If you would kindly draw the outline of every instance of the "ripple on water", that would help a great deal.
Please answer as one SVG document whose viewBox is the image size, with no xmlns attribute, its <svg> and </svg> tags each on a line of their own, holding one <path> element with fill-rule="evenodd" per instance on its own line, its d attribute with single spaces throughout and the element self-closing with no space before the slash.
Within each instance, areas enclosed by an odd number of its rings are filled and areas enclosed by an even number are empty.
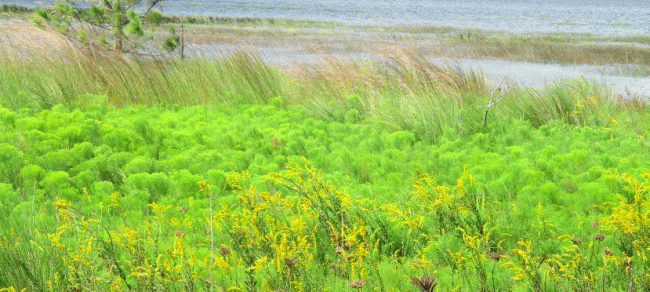
<svg viewBox="0 0 650 292">
<path fill-rule="evenodd" d="M 310 0 L 254 0 L 250 1 L 236 0 L 166 0 L 161 6 L 164 12 L 174 14 L 186 14 L 231 17 L 260 17 L 331 21 L 359 25 L 418 25 L 486 29 L 517 33 L 536 32 L 586 33 L 600 35 L 630 36 L 635 35 L 650 35 L 650 7 L 647 0 L 501 0 L 413 0 L 405 1 L 383 0 L 342 0 L 332 1 Z M 1 0 L 5 3 L 36 7 L 42 0 Z M 53 0 L 45 0 L 47 4 Z"/>
</svg>

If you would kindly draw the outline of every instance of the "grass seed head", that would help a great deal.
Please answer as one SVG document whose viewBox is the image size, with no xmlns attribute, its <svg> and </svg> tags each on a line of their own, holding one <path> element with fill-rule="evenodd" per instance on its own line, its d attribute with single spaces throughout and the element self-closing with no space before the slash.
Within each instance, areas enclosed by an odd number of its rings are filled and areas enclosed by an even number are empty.
<svg viewBox="0 0 650 292">
<path fill-rule="evenodd" d="M 430 292 L 434 290 L 437 285 L 435 278 L 435 277 L 424 276 L 420 278 L 414 276 L 411 280 L 411 283 L 417 287 L 420 291 L 425 292 Z"/>
<path fill-rule="evenodd" d="M 365 286 L 366 282 L 367 281 L 361 280 L 357 280 L 349 284 L 349 285 L 351 288 L 360 290 L 361 289 Z"/>
<path fill-rule="evenodd" d="M 292 270 L 296 268 L 298 264 L 298 260 L 294 258 L 286 258 L 284 261 L 285 264 Z"/>
<path fill-rule="evenodd" d="M 625 258 L 627 259 L 623 259 L 622 264 L 622 265 L 626 267 L 630 267 L 632 264 L 631 259 Z"/>
<path fill-rule="evenodd" d="M 219 249 L 219 253 L 224 256 L 225 256 L 231 253 L 231 249 L 230 249 L 226 247 L 222 247 Z"/>
<path fill-rule="evenodd" d="M 500 254 L 492 252 L 492 253 L 489 254 L 489 258 L 497 262 L 503 257 Z"/>
<path fill-rule="evenodd" d="M 337 255 L 338 255 L 342 254 L 344 250 L 343 249 L 342 247 L 337 247 L 335 251 Z"/>
<path fill-rule="evenodd" d="M 613 251 L 612 251 L 608 248 L 607 247 L 603 249 L 603 253 L 607 256 L 612 256 L 614 255 Z"/>
</svg>

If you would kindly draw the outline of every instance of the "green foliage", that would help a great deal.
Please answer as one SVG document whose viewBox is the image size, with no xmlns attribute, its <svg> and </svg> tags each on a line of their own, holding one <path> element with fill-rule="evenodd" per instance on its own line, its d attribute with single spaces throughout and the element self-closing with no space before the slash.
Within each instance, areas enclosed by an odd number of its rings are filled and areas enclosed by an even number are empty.
<svg viewBox="0 0 650 292">
<path fill-rule="evenodd" d="M 301 75 L 267 65 L 258 55 L 239 53 L 220 58 L 199 58 L 188 61 L 156 60 L 140 58 L 130 60 L 80 53 L 60 60 L 45 59 L 37 65 L 19 62 L 0 62 L 0 102 L 6 107 L 16 110 L 23 108 L 47 109 L 59 104 L 71 107 L 95 107 L 99 112 L 105 99 L 105 109 L 110 105 L 140 104 L 145 105 L 180 104 L 188 105 L 218 103 L 239 104 L 273 104 L 279 109 L 301 107 L 312 117 L 351 124 L 371 121 L 393 130 L 412 132 L 417 140 L 438 143 L 444 134 L 450 140 L 480 133 L 504 133 L 510 123 L 518 123 L 523 119 L 535 128 L 560 122 L 581 127 L 603 127 L 631 129 L 644 136 L 647 131 L 647 104 L 615 100 L 609 90 L 599 83 L 585 79 L 564 81 L 538 91 L 523 89 L 505 94 L 490 110 L 489 122 L 484 126 L 482 120 L 492 97 L 487 83 L 480 76 L 448 68 L 435 66 L 417 55 L 396 56 L 394 67 L 383 64 L 334 64 L 331 69 L 313 68 Z M 177 46 L 178 40 L 172 39 L 169 46 Z M 519 134 L 528 134 L 530 129 Z"/>
<path fill-rule="evenodd" d="M 180 36 L 176 35 L 176 31 L 172 26 L 169 30 L 171 37 L 167 38 L 163 43 L 162 48 L 167 51 L 174 51 L 180 44 L 181 46 L 181 41 Z"/>
<path fill-rule="evenodd" d="M 27 7 L 19 5 L 13 4 L 4 4 L 4 3 L 0 5 L 0 12 L 9 13 L 28 13 L 33 12 L 34 8 Z"/>
<path fill-rule="evenodd" d="M 77 1 L 68 0 L 64 1 L 57 1 L 54 7 L 39 7 L 34 10 L 33 22 L 41 27 L 46 23 L 50 25 L 58 32 L 85 43 L 91 43 L 100 47 L 109 46 L 117 51 L 124 52 L 134 50 L 142 47 L 144 41 L 153 37 L 153 35 L 146 36 L 144 31 L 149 31 L 152 27 L 161 25 L 162 13 L 158 10 L 152 8 L 161 1 L 150 1 L 134 0 L 129 1 L 109 0 L 103 0 L 91 1 L 90 6 L 82 8 L 77 5 Z M 177 38 L 176 34 L 172 35 L 165 43 Z M 98 33 L 93 33 L 99 28 L 105 31 Z M 136 9 L 145 11 L 144 13 L 136 12 Z M 175 47 L 164 47 L 172 51 Z"/>
<path fill-rule="evenodd" d="M 10 215 L 0 219 L 0 270 L 12 271 L 0 277 L 0 286 L 55 291 L 90 290 L 272 290 L 341 291 L 360 284 L 369 290 L 409 290 L 434 278 L 439 290 L 503 291 L 524 290 L 627 290 L 630 284 L 639 289 L 648 281 L 646 254 L 647 173 L 650 168 L 647 137 L 647 107 L 617 106 L 588 82 L 560 85 L 515 100 L 505 96 L 494 109 L 487 128 L 480 124 L 489 97 L 461 75 L 423 75 L 403 66 L 381 71 L 376 87 L 337 87 L 341 84 L 312 80 L 299 88 L 256 56 L 241 54 L 225 59 L 166 63 L 138 60 L 121 63 L 99 60 L 104 69 L 115 66 L 123 73 L 75 82 L 97 85 L 104 77 L 112 87 L 82 87 L 68 91 L 51 89 L 66 81 L 43 76 L 47 90 L 18 89 L 24 72 L 17 66 L 0 72 L 5 96 L 0 114 L 0 210 Z M 143 76 L 163 89 L 132 84 L 130 76 Z M 84 68 L 59 71 L 82 75 Z M 310 100 L 297 100 L 305 92 Z"/>
<path fill-rule="evenodd" d="M 8 183 L 16 186 L 19 182 L 19 173 L 21 169 L 24 165 L 23 153 L 17 149 L 13 145 L 6 143 L 2 143 L 0 146 L 0 165 L 2 177 L 2 182 Z"/>
<path fill-rule="evenodd" d="M 621 188 L 634 194 L 632 202 L 620 196 L 618 201 L 600 205 L 598 216 L 578 218 L 592 223 L 563 226 L 552 207 L 536 206 L 530 219 L 513 222 L 507 216 L 521 205 L 512 204 L 513 210 L 502 210 L 508 203 L 489 195 L 466 167 L 453 186 L 437 185 L 427 173 L 419 173 L 414 182 L 410 198 L 402 202 L 382 203 L 364 198 L 355 198 L 335 187 L 304 160 L 263 179 L 275 186 L 266 191 L 251 185 L 256 179 L 245 172 L 229 174 L 227 181 L 236 198 L 225 195 L 223 187 L 216 188 L 184 172 L 174 175 L 176 181 L 193 180 L 195 188 L 184 190 L 193 197 L 173 199 L 168 193 L 159 199 L 172 204 L 149 203 L 145 207 L 135 190 L 123 197 L 117 191 L 109 194 L 95 207 L 86 205 L 82 211 L 74 204 L 60 198 L 37 211 L 27 202 L 13 208 L 27 217 L 1 222 L 8 227 L 0 244 L 0 265 L 18 267 L 1 279 L 6 287 L 32 288 L 46 286 L 51 290 L 70 289 L 82 285 L 96 289 L 164 289 L 178 288 L 193 290 L 227 287 L 232 290 L 277 289 L 342 290 L 352 285 L 389 289 L 409 289 L 410 285 L 434 285 L 442 289 L 461 288 L 471 290 L 541 290 L 545 289 L 580 290 L 598 285 L 614 289 L 641 287 L 646 279 L 646 194 L 648 190 L 648 173 L 643 173 L 641 182 L 629 174 L 605 174 L 619 182 Z M 142 189 L 161 191 L 159 183 L 168 179 L 162 174 L 131 175 L 130 184 Z M 59 179 L 65 185 L 66 175 L 56 171 L 44 179 L 49 184 Z M 18 202 L 9 185 L 0 185 L 7 195 L 2 202 Z M 219 209 L 208 208 L 206 195 L 217 200 Z M 49 260 L 48 269 L 31 270 L 42 260 Z M 513 233 L 512 226 L 525 226 L 523 234 Z M 83 212 L 100 212 L 91 220 Z M 145 213 L 144 217 L 129 211 L 135 208 Z M 553 193 L 557 187 L 544 185 Z M 29 227 L 15 224 L 28 221 Z M 89 276 L 102 281 L 86 281 Z M 36 234 L 26 232 L 35 226 Z M 55 224 L 45 219 L 56 218 Z M 31 259 L 25 255 L 40 255 Z"/>
</svg>

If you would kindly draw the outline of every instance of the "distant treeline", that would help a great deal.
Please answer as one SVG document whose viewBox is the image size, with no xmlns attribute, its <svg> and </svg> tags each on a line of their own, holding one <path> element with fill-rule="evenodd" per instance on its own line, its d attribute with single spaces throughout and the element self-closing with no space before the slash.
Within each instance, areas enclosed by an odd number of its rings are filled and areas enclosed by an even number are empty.
<svg viewBox="0 0 650 292">
<path fill-rule="evenodd" d="M 332 22 L 318 21 L 296 20 L 268 18 L 244 17 L 230 17 L 208 16 L 180 15 L 174 15 L 164 14 L 162 21 L 164 23 L 181 24 L 179 23 L 194 24 L 215 24 L 238 25 L 274 25 L 291 26 L 330 27 L 334 25 Z M 0 7 L 0 12 L 9 13 L 30 13 L 34 12 L 35 7 L 27 7 L 14 4 L 2 4 Z"/>
<path fill-rule="evenodd" d="M 227 17 L 212 17 L 214 16 L 207 17 L 184 15 L 165 15 L 163 18 L 163 22 L 170 23 L 180 23 L 182 22 L 194 24 L 223 23 L 242 24 L 259 23 L 257 22 L 273 23 L 274 19 L 266 19 L 245 17 L 241 18 Z M 27 7 L 14 4 L 0 4 L 0 12 L 9 13 L 30 13 L 34 12 L 35 7 Z"/>
<path fill-rule="evenodd" d="M 273 24 L 277 20 L 273 19 L 257 18 L 251 17 L 229 17 L 207 16 L 176 15 L 165 15 L 163 18 L 163 22 L 170 23 L 179 23 L 183 22 L 193 24 L 208 24 L 215 23 L 238 24 L 265 23 L 269 23 Z"/>
<path fill-rule="evenodd" d="M 276 26 L 287 26 L 310 27 L 321 27 L 323 28 L 335 26 L 336 24 L 332 22 L 307 20 L 299 20 L 276 18 L 244 17 L 231 17 L 209 16 L 183 15 L 174 15 L 164 14 L 162 19 L 163 23 L 205 24 L 213 24 L 236 25 L 253 25 Z"/>
<path fill-rule="evenodd" d="M 0 7 L 0 12 L 11 13 L 30 13 L 34 11 L 34 7 L 27 7 L 21 6 L 14 4 L 2 4 Z"/>
</svg>

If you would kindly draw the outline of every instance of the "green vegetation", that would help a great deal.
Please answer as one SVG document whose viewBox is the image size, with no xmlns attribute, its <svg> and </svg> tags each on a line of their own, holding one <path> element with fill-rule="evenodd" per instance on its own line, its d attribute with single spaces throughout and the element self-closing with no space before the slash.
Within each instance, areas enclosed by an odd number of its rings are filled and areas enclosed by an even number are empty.
<svg viewBox="0 0 650 292">
<path fill-rule="evenodd" d="M 79 103 L 79 97 L 87 93 L 107 96 L 110 104 L 120 106 L 127 104 L 181 104 L 190 105 L 212 103 L 240 104 L 245 103 L 267 104 L 278 97 L 288 105 L 304 107 L 310 114 L 327 120 L 342 121 L 354 115 L 359 120 L 373 120 L 396 130 L 407 130 L 415 133 L 418 139 L 433 142 L 448 129 L 466 135 L 486 131 L 481 123 L 493 91 L 479 74 L 433 65 L 416 54 L 406 53 L 389 56 L 390 61 L 379 64 L 367 63 L 355 64 L 331 62 L 327 68 L 304 68 L 290 72 L 271 67 L 255 56 L 241 53 L 221 59 L 196 59 L 189 61 L 142 60 L 100 56 L 85 56 L 79 51 L 74 62 L 62 62 L 56 59 L 42 59 L 37 63 L 8 60 L 1 65 L 0 78 L 1 84 L 0 99 L 5 107 L 16 109 L 25 108 L 46 109 L 56 104 L 74 105 Z M 582 126 L 611 126 L 611 121 L 616 120 L 640 134 L 645 134 L 643 113 L 647 105 L 614 100 L 606 88 L 589 80 L 577 80 L 555 85 L 539 92 L 519 90 L 504 93 L 505 97 L 490 112 L 491 128 L 523 118 L 536 128 L 556 119 Z"/>
<path fill-rule="evenodd" d="M 0 6 L 0 12 L 16 14 L 16 13 L 20 14 L 25 13 L 29 13 L 33 12 L 33 8 L 25 7 L 13 4 L 3 4 L 1 5 Z"/>
<path fill-rule="evenodd" d="M 598 22 L 594 24 L 596 25 L 611 26 L 632 26 L 632 24 L 628 23 L 604 23 Z"/>
<path fill-rule="evenodd" d="M 327 121 L 307 116 L 301 109 L 286 109 L 281 100 L 271 100 L 272 105 L 129 106 L 118 109 L 107 104 L 107 97 L 85 95 L 83 107 L 67 108 L 61 104 L 38 112 L 2 110 L 2 195 L 3 227 L 0 264 L 12 273 L 0 276 L 0 285 L 39 290 L 105 289 L 183 289 L 192 290 L 238 288 L 244 290 L 344 290 L 357 278 L 366 282 L 366 289 L 411 289 L 410 278 L 435 276 L 438 289 L 498 289 L 533 288 L 572 290 L 592 285 L 623 289 L 630 283 L 623 260 L 633 261 L 635 285 L 644 285 L 645 261 L 637 248 L 643 229 L 623 230 L 633 214 L 617 214 L 638 209 L 621 204 L 647 204 L 645 198 L 648 181 L 634 184 L 631 174 L 647 175 L 649 156 L 645 139 L 616 126 L 609 128 L 579 127 L 557 120 L 536 129 L 525 121 L 500 125 L 501 131 L 461 135 L 450 129 L 435 145 L 417 139 L 413 132 L 392 130 L 362 121 L 350 111 L 343 122 Z M 300 160 L 306 156 L 320 172 Z"/>
<path fill-rule="evenodd" d="M 124 290 L 201 291 L 624 291 L 645 289 L 649 284 L 650 212 L 650 113 L 647 102 L 615 98 L 607 88 L 590 80 L 565 81 L 538 91 L 517 88 L 498 90 L 479 74 L 434 65 L 412 51 L 389 55 L 381 62 L 348 63 L 333 61 L 322 67 L 308 66 L 286 70 L 267 65 L 257 55 L 240 53 L 225 57 L 178 60 L 126 57 L 65 43 L 48 56 L 7 49 L 0 58 L 0 213 L 0 287 L 0 291 L 120 291 Z"/>
<path fill-rule="evenodd" d="M 296 10 L 297 8 L 290 7 L 270 6 L 262 6 L 240 5 L 232 5 L 216 4 L 194 3 L 185 3 L 175 2 L 170 4 L 174 5 L 189 6 L 210 7 L 214 7 L 237 8 L 245 8 L 258 9 L 273 10 L 277 9 L 282 10 Z"/>
<path fill-rule="evenodd" d="M 167 23 L 174 23 L 201 24 L 223 26 L 248 27 L 252 26 L 256 27 L 258 26 L 284 28 L 333 28 L 341 25 L 333 22 L 306 20 L 299 20 L 275 18 L 264 18 L 242 17 L 226 17 L 204 16 L 172 15 L 164 15 L 162 20 Z"/>
<path fill-rule="evenodd" d="M 467 51 L 481 56 L 517 61 L 544 63 L 580 64 L 628 64 L 650 66 L 650 55 L 648 47 L 650 43 L 647 37 L 600 37 L 584 35 L 544 34 L 535 36 L 503 35 L 489 35 L 483 32 L 469 32 L 456 34 L 453 41 L 457 44 L 466 44 L 472 47 Z"/>
<path fill-rule="evenodd" d="M 602 74 L 606 74 L 623 76 L 640 77 L 650 77 L 650 66 L 614 66 L 601 70 Z"/>
<path fill-rule="evenodd" d="M 91 1 L 89 7 L 82 8 L 77 5 L 77 1 L 69 0 L 65 1 L 57 1 L 53 7 L 38 7 L 34 9 L 35 13 L 32 21 L 39 26 L 49 25 L 62 34 L 77 39 L 81 42 L 104 48 L 112 48 L 121 52 L 131 51 L 144 46 L 143 41 L 149 39 L 153 39 L 154 27 L 161 24 L 162 14 L 159 10 L 153 9 L 162 0 L 152 0 L 143 5 L 143 0 L 113 0 Z M 172 28 L 171 35 L 163 43 L 163 48 L 170 52 L 180 45 L 180 37 L 176 36 Z M 144 12 L 136 12 L 136 7 L 142 8 Z"/>
<path fill-rule="evenodd" d="M 543 63 L 584 64 L 625 64 L 641 66 L 650 66 L 650 36 L 598 36 L 586 34 L 541 34 L 513 35 L 508 33 L 443 27 L 415 26 L 386 27 L 380 26 L 351 26 L 333 22 L 263 18 L 161 15 L 159 22 L 167 26 L 176 25 L 176 32 L 180 31 L 179 24 L 186 26 L 184 32 L 186 45 L 213 45 L 216 53 L 220 52 L 220 46 L 224 44 L 237 46 L 241 48 L 259 47 L 296 47 L 295 43 L 301 43 L 301 48 L 308 48 L 309 52 L 342 53 L 372 53 L 381 55 L 387 45 L 438 57 L 469 58 L 494 58 L 510 60 Z M 146 37 L 152 37 L 161 44 L 165 41 L 161 37 L 162 31 L 145 32 Z M 258 9 L 283 9 L 286 7 L 254 7 Z M 83 32 L 81 37 L 88 37 Z M 245 35 L 246 41 L 241 41 Z"/>
</svg>

